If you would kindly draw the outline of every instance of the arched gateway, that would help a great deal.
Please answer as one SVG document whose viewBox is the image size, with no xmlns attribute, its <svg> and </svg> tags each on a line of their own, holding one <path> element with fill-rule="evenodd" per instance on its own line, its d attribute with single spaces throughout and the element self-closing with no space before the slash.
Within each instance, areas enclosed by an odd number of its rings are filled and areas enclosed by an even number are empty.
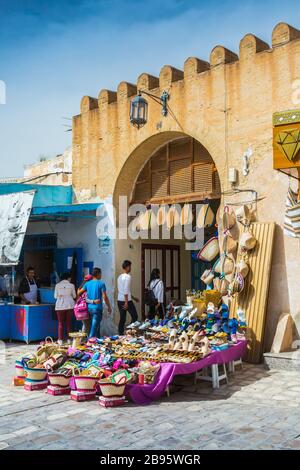
<svg viewBox="0 0 300 470">
<path fill-rule="evenodd" d="M 194 225 L 196 221 L 196 205 L 203 203 L 209 205 L 215 215 L 220 203 L 221 191 L 219 175 L 212 157 L 205 147 L 195 139 L 185 134 L 176 132 L 166 132 L 152 137 L 138 147 L 127 159 L 116 182 L 113 200 L 116 209 L 120 206 L 119 198 L 127 195 L 129 207 L 135 204 L 143 204 L 149 211 L 152 206 L 152 218 L 154 214 L 153 208 L 159 206 L 167 206 L 168 210 L 172 205 L 176 204 L 179 211 L 185 204 L 189 204 L 194 217 Z M 130 258 L 133 263 L 133 289 L 141 299 L 141 310 L 144 314 L 143 292 L 153 268 L 159 268 L 165 285 L 165 299 L 167 303 L 172 298 L 185 299 L 185 291 L 190 288 L 201 289 L 201 273 L 208 265 L 195 260 L 195 252 L 187 248 L 185 236 L 180 239 L 176 236 L 173 228 L 170 232 L 169 239 L 164 239 L 161 230 L 158 237 L 153 238 L 150 230 L 140 238 L 136 240 L 116 240 L 116 266 L 120 265 L 124 258 Z M 205 229 L 205 238 L 210 237 L 216 231 L 215 220 L 212 220 L 210 226 Z"/>
</svg>

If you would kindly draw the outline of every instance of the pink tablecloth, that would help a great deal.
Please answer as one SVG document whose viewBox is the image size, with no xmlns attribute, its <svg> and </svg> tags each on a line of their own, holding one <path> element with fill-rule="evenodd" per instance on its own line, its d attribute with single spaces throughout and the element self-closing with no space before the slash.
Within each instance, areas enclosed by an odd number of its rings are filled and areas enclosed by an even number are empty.
<svg viewBox="0 0 300 470">
<path fill-rule="evenodd" d="M 136 384 L 128 384 L 126 387 L 126 392 L 135 403 L 142 405 L 146 405 L 159 398 L 165 391 L 167 387 L 172 382 L 174 375 L 190 374 L 212 365 L 215 364 L 222 364 L 237 360 L 242 357 L 246 351 L 247 343 L 246 341 L 239 341 L 238 343 L 223 351 L 213 351 L 210 355 L 199 361 L 187 364 L 169 363 L 162 363 L 155 383 L 142 385 Z"/>
</svg>

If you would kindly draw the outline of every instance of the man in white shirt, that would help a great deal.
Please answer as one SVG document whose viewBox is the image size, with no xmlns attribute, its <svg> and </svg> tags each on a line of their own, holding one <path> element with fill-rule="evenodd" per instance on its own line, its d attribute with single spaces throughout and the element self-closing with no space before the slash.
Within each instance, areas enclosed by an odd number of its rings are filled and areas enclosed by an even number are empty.
<svg viewBox="0 0 300 470">
<path fill-rule="evenodd" d="M 72 319 L 73 315 L 76 296 L 75 287 L 70 281 L 70 273 L 67 272 L 62 275 L 60 282 L 56 284 L 54 294 L 54 298 L 56 299 L 55 308 L 58 320 L 58 343 L 62 344 L 64 337 L 65 326 L 68 334 L 71 332 L 72 323 Z"/>
<path fill-rule="evenodd" d="M 126 316 L 127 310 L 131 316 L 132 322 L 137 322 L 138 316 L 133 300 L 136 302 L 140 302 L 137 298 L 132 295 L 131 290 L 131 274 L 130 276 L 132 262 L 126 259 L 122 264 L 123 272 L 118 278 L 117 284 L 118 286 L 118 306 L 120 314 L 119 331 L 119 335 L 123 335 L 125 327 L 126 320 Z"/>
</svg>

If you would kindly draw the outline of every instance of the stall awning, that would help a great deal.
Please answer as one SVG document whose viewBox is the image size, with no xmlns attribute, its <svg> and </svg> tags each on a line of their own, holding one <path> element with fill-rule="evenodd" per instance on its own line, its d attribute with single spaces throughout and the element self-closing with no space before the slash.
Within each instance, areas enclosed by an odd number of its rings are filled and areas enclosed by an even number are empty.
<svg viewBox="0 0 300 470">
<path fill-rule="evenodd" d="M 84 217 L 95 217 L 98 208 L 104 204 L 99 202 L 97 203 L 68 204 L 44 207 L 33 207 L 31 213 L 30 218 L 55 217 Z"/>
</svg>

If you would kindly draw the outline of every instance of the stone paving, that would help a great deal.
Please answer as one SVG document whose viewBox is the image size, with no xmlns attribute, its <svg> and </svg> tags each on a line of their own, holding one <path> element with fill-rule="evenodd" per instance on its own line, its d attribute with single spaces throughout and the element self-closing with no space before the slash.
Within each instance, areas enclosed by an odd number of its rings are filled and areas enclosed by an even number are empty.
<svg viewBox="0 0 300 470">
<path fill-rule="evenodd" d="M 188 449 L 300 449 L 300 377 L 298 372 L 287 371 L 265 370 L 263 366 L 256 366 L 245 364 L 243 370 L 236 370 L 235 374 L 229 376 L 229 384 L 221 386 L 219 390 L 212 391 L 210 383 L 200 382 L 194 385 L 192 376 L 178 376 L 171 390 L 170 397 L 165 396 L 151 405 L 142 407 L 129 403 L 123 407 L 111 409 L 103 409 L 95 402 L 76 403 L 68 397 L 51 397 L 43 391 L 27 392 L 21 387 L 11 386 L 15 357 L 34 347 L 21 344 L 8 344 L 6 350 L 6 362 L 0 365 L 0 449 L 146 449 L 150 450 L 169 449 L 175 450 Z"/>
</svg>

